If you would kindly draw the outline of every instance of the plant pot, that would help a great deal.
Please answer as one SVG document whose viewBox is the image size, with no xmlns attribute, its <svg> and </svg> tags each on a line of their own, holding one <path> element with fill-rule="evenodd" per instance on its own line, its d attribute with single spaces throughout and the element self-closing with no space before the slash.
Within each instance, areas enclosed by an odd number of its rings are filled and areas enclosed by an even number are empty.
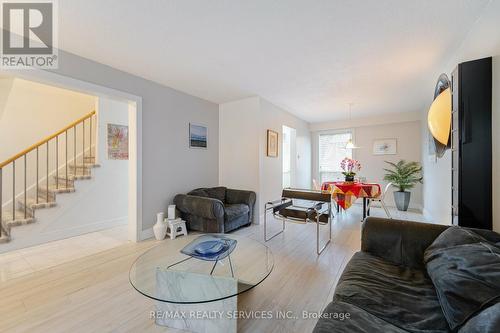
<svg viewBox="0 0 500 333">
<path fill-rule="evenodd" d="M 353 182 L 354 180 L 354 175 L 348 176 L 346 174 L 345 179 L 345 181 L 348 182 Z"/>
<path fill-rule="evenodd" d="M 403 191 L 395 191 L 394 194 L 394 198 L 396 205 L 397 209 L 400 211 L 407 211 L 409 204 L 410 200 L 411 192 Z"/>
</svg>

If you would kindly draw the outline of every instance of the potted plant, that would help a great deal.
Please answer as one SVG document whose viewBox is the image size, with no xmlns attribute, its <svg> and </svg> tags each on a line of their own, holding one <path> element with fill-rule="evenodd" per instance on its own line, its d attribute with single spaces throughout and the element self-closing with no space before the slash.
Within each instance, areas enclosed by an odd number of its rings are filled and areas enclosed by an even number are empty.
<svg viewBox="0 0 500 333">
<path fill-rule="evenodd" d="M 342 170 L 344 171 L 342 173 L 345 177 L 345 181 L 348 182 L 352 182 L 354 181 L 354 177 L 356 174 L 361 168 L 361 164 L 357 160 L 351 159 L 346 157 L 342 160 L 340 165 Z"/>
<path fill-rule="evenodd" d="M 400 190 L 393 192 L 397 209 L 401 211 L 407 211 L 410 202 L 411 192 L 407 191 L 412 188 L 418 183 L 422 183 L 423 178 L 421 174 L 422 168 L 418 162 L 407 162 L 403 160 L 398 161 L 400 162 L 394 163 L 386 161 L 392 168 L 390 169 L 383 169 L 387 172 L 384 177 L 384 180 L 391 182 L 393 186 L 397 187 Z"/>
</svg>

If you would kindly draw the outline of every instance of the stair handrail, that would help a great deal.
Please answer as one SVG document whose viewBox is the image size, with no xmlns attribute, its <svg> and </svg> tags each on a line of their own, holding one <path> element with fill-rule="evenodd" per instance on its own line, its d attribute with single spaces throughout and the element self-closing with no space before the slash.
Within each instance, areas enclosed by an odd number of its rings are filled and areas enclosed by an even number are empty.
<svg viewBox="0 0 500 333">
<path fill-rule="evenodd" d="M 39 204 L 39 160 L 38 153 L 41 146 L 46 145 L 46 193 L 45 200 L 48 205 L 49 201 L 49 144 L 54 138 L 56 143 L 56 189 L 59 189 L 59 153 L 58 144 L 60 135 L 65 134 L 65 159 L 66 189 L 68 186 L 68 131 L 73 130 L 74 147 L 73 154 L 73 164 L 76 169 L 77 158 L 76 151 L 76 129 L 78 125 L 83 124 L 82 135 L 83 135 L 82 144 L 82 168 L 85 164 L 85 121 L 90 119 L 90 129 L 89 146 L 90 152 L 92 155 L 92 118 L 97 112 L 94 110 L 63 128 L 15 155 L 1 163 L 0 164 L 0 240 L 4 231 L 3 216 L 3 201 L 2 197 L 3 191 L 3 168 L 8 165 L 12 164 L 12 219 L 16 220 L 16 176 L 15 171 L 16 161 L 24 157 L 24 218 L 28 218 L 27 211 L 27 155 L 36 149 L 36 203 Z"/>
<path fill-rule="evenodd" d="M 69 125 L 53 134 L 47 137 L 35 144 L 15 155 L 0 164 L 0 168 L 2 168 L 39 147 L 45 144 L 56 137 L 64 133 L 68 130 L 72 128 L 96 114 L 95 110 L 73 122 Z"/>
</svg>

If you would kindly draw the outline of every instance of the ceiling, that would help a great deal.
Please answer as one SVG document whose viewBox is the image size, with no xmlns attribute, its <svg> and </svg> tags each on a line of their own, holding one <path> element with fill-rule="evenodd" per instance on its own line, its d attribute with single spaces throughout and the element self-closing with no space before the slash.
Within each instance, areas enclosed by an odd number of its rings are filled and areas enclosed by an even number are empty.
<svg viewBox="0 0 500 333">
<path fill-rule="evenodd" d="M 59 0 L 59 48 L 217 103 L 221 103 L 255 95 L 259 95 L 309 122 L 345 119 L 348 115 L 348 104 L 353 102 L 352 117 L 370 116 L 395 112 L 417 111 L 429 105 L 432 99 L 434 84 L 439 73 L 450 69 L 443 68 L 490 0 L 426 0 L 412 1 L 390 0 L 365 1 L 305 0 L 255 0 L 249 1 L 221 0 L 207 1 L 203 0 L 149 1 L 127 0 Z"/>
</svg>

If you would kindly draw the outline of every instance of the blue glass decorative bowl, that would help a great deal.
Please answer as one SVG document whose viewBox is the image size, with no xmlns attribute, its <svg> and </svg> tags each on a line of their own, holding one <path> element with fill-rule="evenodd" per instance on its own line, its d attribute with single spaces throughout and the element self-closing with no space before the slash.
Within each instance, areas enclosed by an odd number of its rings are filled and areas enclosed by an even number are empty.
<svg viewBox="0 0 500 333">
<path fill-rule="evenodd" d="M 235 248 L 237 244 L 237 240 L 229 238 L 223 235 L 215 234 L 210 235 L 203 235 L 197 238 L 184 247 L 180 252 L 184 254 L 201 260 L 210 261 L 215 261 L 223 259 L 229 255 Z"/>
</svg>

